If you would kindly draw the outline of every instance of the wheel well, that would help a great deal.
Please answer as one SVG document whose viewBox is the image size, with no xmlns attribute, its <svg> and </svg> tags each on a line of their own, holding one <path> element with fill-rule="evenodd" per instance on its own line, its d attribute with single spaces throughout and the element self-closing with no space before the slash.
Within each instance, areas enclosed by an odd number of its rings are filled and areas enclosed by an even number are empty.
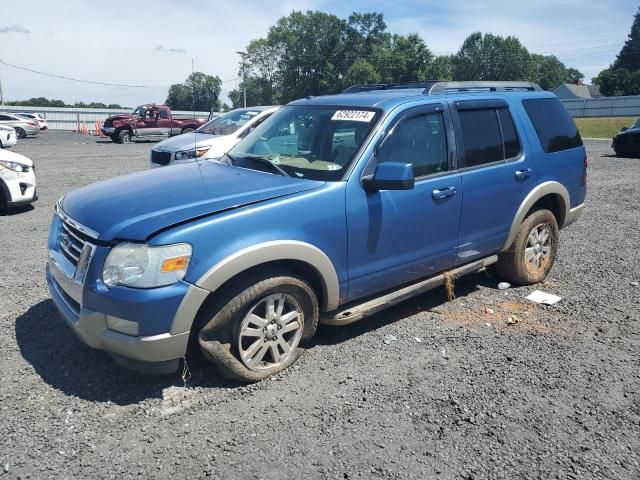
<svg viewBox="0 0 640 480">
<path fill-rule="evenodd" d="M 232 290 L 240 283 L 242 283 L 252 276 L 257 275 L 263 276 L 270 271 L 277 272 L 287 271 L 300 277 L 308 282 L 310 286 L 316 294 L 321 312 L 326 303 L 326 290 L 320 273 L 312 266 L 302 261 L 296 260 L 277 260 L 256 265 L 248 269 L 241 272 L 221 285 L 216 291 L 210 293 L 200 307 L 196 316 L 195 326 L 203 311 L 207 311 L 219 295 L 219 292 Z"/>
<path fill-rule="evenodd" d="M 562 196 L 555 194 L 548 194 L 539 199 L 529 210 L 526 215 L 525 218 L 537 210 L 546 209 L 552 212 L 556 219 L 559 228 L 562 228 L 566 215 L 566 208 Z"/>
</svg>

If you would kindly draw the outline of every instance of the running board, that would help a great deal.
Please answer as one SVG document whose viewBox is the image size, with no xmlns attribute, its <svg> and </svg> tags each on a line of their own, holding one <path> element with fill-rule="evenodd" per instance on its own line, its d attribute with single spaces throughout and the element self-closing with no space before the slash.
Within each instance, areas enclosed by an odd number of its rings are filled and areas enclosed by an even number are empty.
<svg viewBox="0 0 640 480">
<path fill-rule="evenodd" d="M 457 278 L 467 274 L 479 271 L 496 262 L 498 258 L 497 254 L 456 268 L 430 278 L 408 286 L 380 297 L 368 300 L 363 303 L 353 305 L 350 307 L 345 307 L 341 310 L 326 313 L 320 317 L 320 323 L 330 325 L 346 325 L 360 320 L 364 318 L 394 305 L 408 299 L 440 286 L 444 283 L 445 275 L 451 275 Z"/>
</svg>

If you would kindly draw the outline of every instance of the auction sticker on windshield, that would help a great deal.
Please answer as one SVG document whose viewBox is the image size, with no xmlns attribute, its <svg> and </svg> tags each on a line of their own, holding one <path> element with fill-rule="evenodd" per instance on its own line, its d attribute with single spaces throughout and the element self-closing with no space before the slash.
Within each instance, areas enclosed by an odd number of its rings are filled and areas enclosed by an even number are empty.
<svg viewBox="0 0 640 480">
<path fill-rule="evenodd" d="M 338 121 L 338 120 L 345 121 L 355 121 L 368 123 L 371 122 L 375 115 L 375 112 L 370 111 L 348 110 L 337 110 L 334 114 L 331 120 Z"/>
</svg>

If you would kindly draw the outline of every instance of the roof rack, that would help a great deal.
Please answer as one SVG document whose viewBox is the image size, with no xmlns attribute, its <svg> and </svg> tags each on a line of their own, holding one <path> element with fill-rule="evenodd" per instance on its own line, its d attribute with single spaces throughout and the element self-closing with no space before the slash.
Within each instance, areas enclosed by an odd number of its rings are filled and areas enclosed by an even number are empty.
<svg viewBox="0 0 640 480">
<path fill-rule="evenodd" d="M 438 82 L 431 82 L 432 84 L 423 91 L 426 95 L 439 94 L 456 91 L 458 92 L 483 90 L 494 91 L 541 91 L 543 90 L 537 83 L 525 81 L 442 81 Z"/>
<path fill-rule="evenodd" d="M 350 86 L 342 91 L 341 94 L 349 93 L 370 92 L 368 91 L 385 90 L 412 89 L 422 89 L 429 90 L 438 81 L 424 81 L 420 82 L 416 81 L 414 82 L 409 82 L 391 83 L 385 84 L 381 83 L 377 84 L 358 84 Z"/>
</svg>

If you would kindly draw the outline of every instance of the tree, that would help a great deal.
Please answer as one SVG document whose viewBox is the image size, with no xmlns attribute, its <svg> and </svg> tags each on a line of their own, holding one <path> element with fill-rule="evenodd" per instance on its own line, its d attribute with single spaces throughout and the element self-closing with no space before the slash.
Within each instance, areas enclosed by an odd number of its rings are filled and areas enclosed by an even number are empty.
<svg viewBox="0 0 640 480">
<path fill-rule="evenodd" d="M 244 88 L 245 82 L 247 88 L 247 106 L 266 105 L 270 105 L 274 104 L 272 86 L 269 80 L 265 78 L 256 76 L 246 77 L 245 81 L 241 82 L 237 89 L 232 90 L 229 95 L 233 108 L 239 108 L 244 106 Z"/>
<path fill-rule="evenodd" d="M 422 73 L 420 80 L 438 80 L 445 81 L 454 79 L 454 56 L 452 55 L 435 56 L 432 60 L 426 67 Z"/>
<path fill-rule="evenodd" d="M 631 30 L 625 43 L 618 55 L 613 65 L 614 70 L 621 68 L 632 72 L 640 69 L 640 7 L 634 16 L 634 20 L 632 25 Z"/>
<path fill-rule="evenodd" d="M 220 106 L 219 96 L 221 91 L 221 81 L 219 77 L 207 75 L 201 72 L 194 72 L 186 79 L 185 83 L 179 84 L 173 84 L 170 86 L 167 98 L 165 102 L 169 107 L 175 110 L 188 110 L 205 111 L 218 110 Z"/>
<path fill-rule="evenodd" d="M 391 83 L 394 82 L 407 82 L 416 81 L 420 79 L 433 58 L 434 57 L 424 41 L 419 35 L 414 33 L 407 36 L 397 35 L 393 35 L 389 44 L 382 47 L 378 47 L 373 56 L 373 62 L 377 70 L 381 73 L 383 81 Z"/>
<path fill-rule="evenodd" d="M 582 73 L 578 70 L 574 68 L 569 68 L 565 70 L 565 83 L 572 83 L 576 84 L 581 82 L 584 78 L 584 74 Z"/>
<path fill-rule="evenodd" d="M 536 82 L 545 90 L 552 90 L 567 82 L 567 70 L 562 62 L 555 56 L 547 56 L 536 54 L 531 54 L 530 59 L 531 71 L 529 79 Z"/>
<path fill-rule="evenodd" d="M 345 88 L 351 85 L 360 84 L 371 84 L 380 83 L 381 77 L 372 64 L 366 60 L 362 59 L 357 59 L 348 69 L 343 80 L 343 84 Z"/>
<path fill-rule="evenodd" d="M 505 38 L 491 34 L 484 34 L 477 32 L 467 37 L 455 57 L 454 79 L 459 80 L 497 80 L 510 81 L 527 79 L 531 74 L 531 63 L 530 56 L 526 48 L 521 44 L 517 38 L 509 36 Z"/>
</svg>

